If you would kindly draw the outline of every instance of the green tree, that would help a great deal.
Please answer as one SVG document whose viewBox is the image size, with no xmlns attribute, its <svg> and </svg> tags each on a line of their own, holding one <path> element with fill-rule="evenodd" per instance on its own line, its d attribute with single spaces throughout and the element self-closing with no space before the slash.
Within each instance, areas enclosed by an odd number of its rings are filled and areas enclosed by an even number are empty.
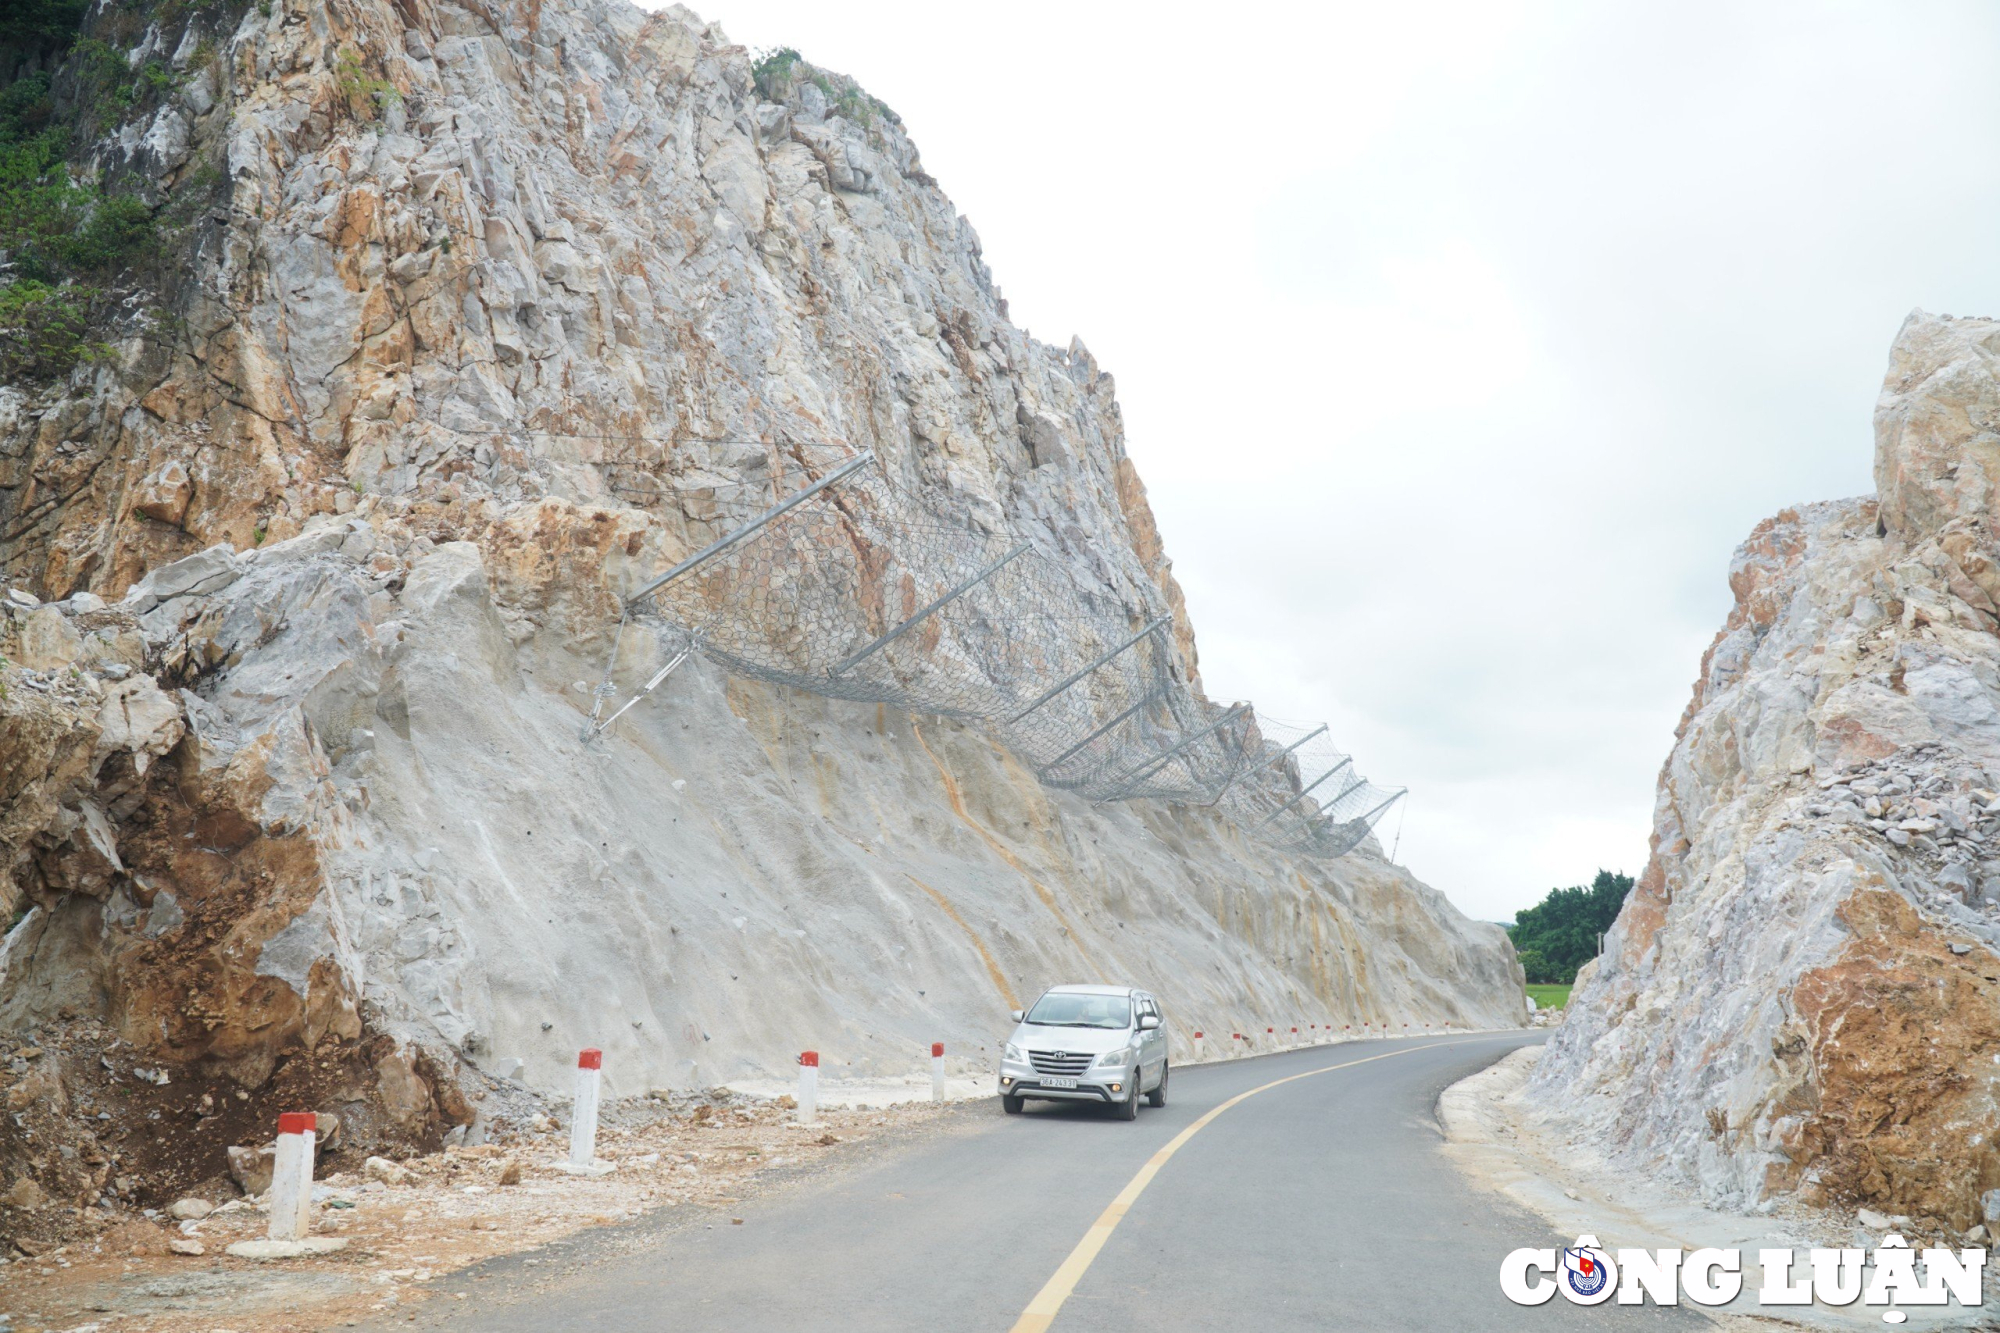
<svg viewBox="0 0 2000 1333">
<path fill-rule="evenodd" d="M 91 342 L 86 335 L 94 303 L 103 295 L 99 290 L 75 283 L 55 288 L 34 280 L 23 280 L 0 286 L 0 380 L 57 376 L 68 372 L 77 362 L 101 355 L 109 349 Z"/>
<path fill-rule="evenodd" d="M 117 280 L 156 259 L 159 233 L 152 208 L 134 194 L 105 187 L 71 170 L 69 158 L 75 146 L 102 128 L 93 107 L 130 105 L 141 89 L 129 73 L 122 50 L 77 32 L 90 7 L 86 0 L 0 0 L 0 253 L 6 264 L 0 279 L 0 380 L 54 380 L 107 349 L 88 332 L 105 319 Z M 125 4 L 105 12 L 133 22 L 141 7 Z M 55 87 L 69 86 L 68 109 L 58 115 Z M 153 97 L 164 96 L 170 84 L 155 78 L 145 85 Z M 53 72 L 44 59 L 64 53 Z"/>
<path fill-rule="evenodd" d="M 1599 934 L 1607 930 L 1616 919 L 1635 881 L 1628 875 L 1600 870 L 1590 885 L 1553 889 L 1540 904 L 1521 910 L 1509 932 L 1531 984 L 1572 984 L 1580 967 L 1597 955 Z"/>
<path fill-rule="evenodd" d="M 88 0 L 8 0 L 7 4 L 0 7 L 0 50 L 11 49 L 28 55 L 65 50 L 72 43 L 88 12 Z"/>
</svg>

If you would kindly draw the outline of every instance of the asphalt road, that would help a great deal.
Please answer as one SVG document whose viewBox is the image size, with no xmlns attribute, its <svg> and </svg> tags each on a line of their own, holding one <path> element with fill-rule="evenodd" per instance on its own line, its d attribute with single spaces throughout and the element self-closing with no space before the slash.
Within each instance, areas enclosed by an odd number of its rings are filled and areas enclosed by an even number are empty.
<svg viewBox="0 0 2000 1333">
<path fill-rule="evenodd" d="M 1515 1033 L 1330 1046 L 1174 1071 L 1168 1106 L 1120 1123 L 1098 1109 L 1033 1103 L 1024 1116 L 1004 1117 L 996 1102 L 970 1107 L 946 1131 L 882 1153 L 857 1168 L 731 1207 L 744 1226 L 646 1222 L 564 1247 L 558 1276 L 504 1259 L 487 1265 L 475 1297 L 423 1326 L 483 1333 L 652 1333 L 656 1330 L 958 1333 L 973 1330 L 1109 1331 L 1464 1330 L 1708 1327 L 1689 1309 L 1510 1305 L 1498 1292 L 1498 1263 L 1513 1247 L 1567 1243 L 1538 1219 L 1469 1184 L 1441 1154 L 1433 1106 L 1444 1087 L 1538 1037 Z M 1161 1162 L 1135 1198 L 1130 1187 L 1156 1153 L 1232 1097 L 1298 1074 L 1222 1110 Z M 1095 1226 L 1095 1255 L 1076 1253 Z M 1023 1318 L 1033 1303 L 1054 1319 Z"/>
</svg>

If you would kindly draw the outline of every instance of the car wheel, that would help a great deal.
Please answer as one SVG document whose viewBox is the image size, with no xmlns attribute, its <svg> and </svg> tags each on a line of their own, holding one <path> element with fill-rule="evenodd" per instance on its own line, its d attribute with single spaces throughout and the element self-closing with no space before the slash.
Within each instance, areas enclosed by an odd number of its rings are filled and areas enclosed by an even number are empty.
<svg viewBox="0 0 2000 1333">
<path fill-rule="evenodd" d="M 1148 1106 L 1159 1108 L 1166 1106 L 1167 1089 L 1169 1073 L 1169 1066 L 1163 1062 L 1159 1083 L 1155 1089 L 1147 1095 Z"/>
<path fill-rule="evenodd" d="M 1136 1120 L 1141 1099 L 1139 1071 L 1135 1066 L 1134 1075 L 1127 1097 L 1118 1107 L 1117 1117 L 1127 1121 Z"/>
<path fill-rule="evenodd" d="M 1004 1094 L 1001 1098 L 1004 1112 L 1010 1115 L 1020 1114 L 1024 1108 L 1024 1099 L 1019 1096 Z"/>
</svg>

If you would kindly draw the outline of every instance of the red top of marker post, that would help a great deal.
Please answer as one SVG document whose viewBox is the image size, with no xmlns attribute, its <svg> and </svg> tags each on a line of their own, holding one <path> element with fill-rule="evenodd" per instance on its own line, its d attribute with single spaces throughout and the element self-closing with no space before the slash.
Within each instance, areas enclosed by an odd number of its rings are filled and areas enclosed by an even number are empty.
<svg viewBox="0 0 2000 1333">
<path fill-rule="evenodd" d="M 931 1055 L 935 1058 L 943 1057 L 944 1051 L 944 1045 L 940 1042 L 932 1043 L 931 1050 Z"/>
<path fill-rule="evenodd" d="M 280 1114 L 278 1133 L 283 1134 L 301 1134 L 316 1131 L 316 1112 L 290 1112 Z"/>
<path fill-rule="evenodd" d="M 1194 1039 L 1202 1039 L 1205 1034 L 1201 1031 L 1197 1030 L 1193 1034 Z"/>
<path fill-rule="evenodd" d="M 594 1048 L 588 1048 L 580 1051 L 578 1061 L 578 1068 L 597 1070 L 601 1069 L 602 1061 L 602 1053 L 600 1049 Z"/>
<path fill-rule="evenodd" d="M 801 1053 L 799 1060 L 801 1066 L 817 1068 L 819 1064 L 819 1057 L 817 1051 L 806 1051 Z"/>
</svg>

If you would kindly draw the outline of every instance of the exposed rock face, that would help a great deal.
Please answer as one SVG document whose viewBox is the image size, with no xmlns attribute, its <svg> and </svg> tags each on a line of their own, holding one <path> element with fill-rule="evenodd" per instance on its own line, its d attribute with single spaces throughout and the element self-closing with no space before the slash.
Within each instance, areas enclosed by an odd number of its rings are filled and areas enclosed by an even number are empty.
<svg viewBox="0 0 2000 1333">
<path fill-rule="evenodd" d="M 978 732 L 934 720 L 781 692 L 697 668 L 679 675 L 600 744 L 579 741 L 594 663 L 560 631 L 568 604 L 617 538 L 617 523 L 547 505 L 523 508 L 475 541 L 430 542 L 397 520 L 317 519 L 302 536 L 241 555 L 218 549 L 155 572 L 109 613 L 137 625 L 166 677 L 199 679 L 173 696 L 166 722 L 185 729 L 172 786 L 118 807 L 102 833 L 44 798 L 27 898 L 42 906 L 15 930 L 22 976 L 99 975 L 127 1038 L 172 1059 L 217 1061 L 254 1086 L 286 1046 L 354 1035 L 357 994 L 380 1029 L 472 1060 L 525 1058 L 530 1081 L 560 1087 L 580 1044 L 601 1045 L 614 1088 L 717 1081 L 783 1068 L 804 1044 L 873 1073 L 897 1070 L 930 1039 L 972 1054 L 1005 1012 L 1058 976 L 1163 976 L 1183 1029 L 1396 1018 L 1486 1026 L 1516 1018 L 1511 959 L 1491 934 L 1367 849 L 1330 866 L 1278 858 L 1217 817 L 1157 806 L 1104 807 L 1051 791 Z M 214 1002 L 184 1009 L 183 941 L 200 937 L 199 982 Z M 203 588 L 143 606 L 192 564 Z M 58 685 L 17 670 L 15 696 L 38 699 Z"/>
<path fill-rule="evenodd" d="M 134 337 L 125 362 L 55 402 L 1 407 L 0 562 L 57 597 L 83 586 L 116 593 L 154 564 L 222 542 L 239 549 L 293 535 L 312 514 L 349 511 L 358 491 L 437 503 L 456 524 L 474 500 L 639 504 L 654 521 L 632 535 L 633 557 L 688 549 L 713 535 L 718 485 L 764 475 L 795 441 L 870 445 L 935 502 L 1044 529 L 1053 544 L 1107 584 L 1179 607 L 1179 594 L 1124 443 L 1112 384 L 1082 346 L 1046 348 L 1010 324 L 969 225 L 936 187 L 894 116 L 843 80 L 796 67 L 782 87 L 754 90 L 749 55 L 679 7 L 652 16 L 618 0 L 558 4 L 396 6 L 384 1 L 251 9 L 227 41 L 230 84 L 205 112 L 210 70 L 156 117 L 190 119 L 199 152 L 159 174 L 162 189 L 188 188 L 204 163 L 227 173 L 227 200 L 202 227 L 182 302 L 191 337 L 179 344 Z M 157 168 L 110 144 L 107 159 Z"/>
<path fill-rule="evenodd" d="M 578 739 L 618 616 L 617 593 L 715 537 L 805 443 L 864 445 L 929 502 L 1032 534 L 1113 599 L 1177 617 L 1185 676 L 1194 678 L 1193 636 L 1124 440 L 1112 383 L 1080 345 L 1051 350 L 1010 325 L 968 224 L 952 212 L 894 117 L 845 81 L 799 65 L 755 86 L 748 54 L 680 8 L 652 16 L 610 0 L 487 6 L 365 1 L 249 9 L 214 68 L 107 152 L 172 192 L 207 160 L 226 166 L 226 203 L 204 227 L 176 301 L 188 338 L 132 341 L 123 359 L 39 395 L 0 389 L 0 560 L 20 584 L 63 604 L 8 613 L 9 769 L 0 780 L 0 891 L 30 907 L 0 958 L 0 1026 L 88 1012 L 145 1058 L 251 1090 L 309 1086 L 354 1151 L 468 1120 L 487 1066 L 560 1090 L 580 1046 L 599 1045 L 615 1093 L 777 1072 L 814 1046 L 836 1072 L 902 1073 L 931 1040 L 984 1059 L 1008 1009 L 1056 980 L 1144 978 L 1168 997 L 1180 1034 L 1282 1022 L 1520 1022 L 1518 970 L 1500 931 L 1465 919 L 1368 845 L 1333 865 L 1289 861 L 1203 811 L 1090 805 L 1050 791 L 984 735 L 947 723 L 751 686 L 697 664 L 591 747 Z M 643 679 L 657 649 L 629 638 L 620 670 Z"/>
<path fill-rule="evenodd" d="M 1533 1080 L 1555 1126 L 1638 1168 L 1687 1178 L 1712 1202 L 1737 1206 L 1794 1191 L 1809 1201 L 1856 1202 L 1964 1230 L 1981 1221 L 1980 1193 L 2000 1186 L 2000 1149 L 1992 1134 L 2000 1081 L 2000 819 L 2000 529 L 1997 524 L 2000 323 L 1914 314 L 1899 332 L 1876 418 L 1879 497 L 1799 507 L 1759 524 L 1730 565 L 1736 605 L 1710 650 L 1660 783 L 1651 860 Z"/>
</svg>

